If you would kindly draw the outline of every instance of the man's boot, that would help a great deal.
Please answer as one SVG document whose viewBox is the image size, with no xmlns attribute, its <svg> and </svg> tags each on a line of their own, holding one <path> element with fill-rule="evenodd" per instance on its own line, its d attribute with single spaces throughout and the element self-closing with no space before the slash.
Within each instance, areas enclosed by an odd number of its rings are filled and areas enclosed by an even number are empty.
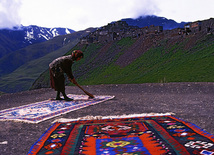
<svg viewBox="0 0 214 155">
<path fill-rule="evenodd" d="M 62 100 L 64 99 L 60 97 L 60 91 L 57 91 L 56 101 L 57 100 Z"/>
<path fill-rule="evenodd" d="M 62 92 L 63 96 L 64 96 L 64 100 L 67 101 L 73 101 L 73 98 L 66 97 L 68 96 L 64 93 L 66 92 Z"/>
</svg>

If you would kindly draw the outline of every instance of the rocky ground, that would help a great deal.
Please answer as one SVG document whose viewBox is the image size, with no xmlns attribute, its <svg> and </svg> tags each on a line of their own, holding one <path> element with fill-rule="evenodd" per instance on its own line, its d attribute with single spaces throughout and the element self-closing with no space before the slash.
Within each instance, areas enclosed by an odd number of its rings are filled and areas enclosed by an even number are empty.
<svg viewBox="0 0 214 155">
<path fill-rule="evenodd" d="M 213 113 L 214 105 L 214 83 L 158 83 L 154 84 L 132 84 L 110 85 L 82 86 L 89 92 L 96 95 L 113 95 L 116 97 L 111 100 L 71 112 L 42 122 L 37 124 L 32 124 L 9 121 L 0 122 L 0 155 L 26 155 L 31 147 L 38 139 L 51 125 L 54 120 L 61 118 L 76 118 L 91 115 L 95 116 L 98 115 L 106 116 L 113 115 L 132 114 L 151 113 L 151 112 L 158 113 L 163 113 L 170 112 L 175 113 L 176 116 L 180 118 L 193 123 L 210 133 L 214 135 L 214 111 Z M 0 97 L 0 110 L 32 103 L 49 99 L 55 97 L 55 91 L 47 88 L 48 89 L 41 89 L 11 94 L 5 94 Z M 66 87 L 67 94 L 83 94 L 83 92 L 78 88 L 74 86 Z"/>
</svg>

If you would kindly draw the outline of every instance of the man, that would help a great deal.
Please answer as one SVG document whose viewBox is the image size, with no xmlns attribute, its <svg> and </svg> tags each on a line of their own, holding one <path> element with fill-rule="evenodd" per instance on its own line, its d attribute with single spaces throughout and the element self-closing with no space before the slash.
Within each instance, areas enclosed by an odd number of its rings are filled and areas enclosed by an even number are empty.
<svg viewBox="0 0 214 155">
<path fill-rule="evenodd" d="M 82 59 L 83 57 L 84 56 L 82 51 L 78 50 L 74 50 L 71 55 L 65 56 L 60 57 L 54 60 L 49 64 L 50 76 L 51 87 L 57 91 L 56 100 L 63 100 L 60 96 L 60 94 L 61 92 L 64 97 L 64 99 L 64 100 L 68 101 L 72 101 L 74 99 L 67 97 L 67 95 L 65 93 L 65 79 L 64 74 L 65 72 L 68 77 L 69 81 L 76 85 L 82 89 L 78 84 L 75 79 L 72 72 L 72 63 L 73 65 L 74 61 L 78 61 Z M 91 95 L 92 97 L 94 96 L 92 95 Z"/>
</svg>

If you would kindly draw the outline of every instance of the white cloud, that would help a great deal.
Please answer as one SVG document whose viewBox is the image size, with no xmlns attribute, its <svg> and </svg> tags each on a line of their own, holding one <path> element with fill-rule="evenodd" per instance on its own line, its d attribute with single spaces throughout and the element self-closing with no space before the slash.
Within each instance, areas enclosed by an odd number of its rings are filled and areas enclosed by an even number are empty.
<svg viewBox="0 0 214 155">
<path fill-rule="evenodd" d="M 21 0 L 0 0 L 0 28 L 12 28 L 14 26 L 20 25 L 21 23 L 21 19 L 19 15 L 19 9 L 21 5 Z"/>
<path fill-rule="evenodd" d="M 22 20 L 22 25 L 28 25 L 32 24 L 49 27 L 66 27 L 71 28 L 75 30 L 79 30 L 84 29 L 90 27 L 97 27 L 105 25 L 112 21 L 117 20 L 124 18 L 132 18 L 136 17 L 140 14 L 153 14 L 157 8 L 152 1 L 154 0 L 89 0 L 83 0 L 79 1 L 75 0 L 35 0 L 37 1 L 29 0 L 23 0 L 23 5 L 21 10 Z"/>
<path fill-rule="evenodd" d="M 155 2 L 159 8 L 160 10 L 161 11 L 157 14 L 156 15 L 165 17 L 170 19 L 174 19 L 175 21 L 179 22 L 186 21 L 184 22 L 192 21 L 203 20 L 208 19 L 212 17 L 214 17 L 214 13 L 213 8 L 214 4 L 214 0 L 154 0 L 157 2 Z"/>
<path fill-rule="evenodd" d="M 54 27 L 65 27 L 73 29 L 77 31 L 85 29 L 89 27 L 98 27 L 103 26 L 113 21 L 116 21 L 125 18 L 136 18 L 143 15 L 155 15 L 164 17 L 178 21 L 176 22 L 187 21 L 193 21 L 207 19 L 214 16 L 213 12 L 214 0 L 203 0 L 205 1 L 197 0 L 78 0 L 11 0 L 0 0 L 0 27 L 4 26 L 8 26 L 10 27 L 14 25 L 21 24 L 25 26 L 32 25 L 36 25 L 40 26 L 53 28 Z"/>
</svg>

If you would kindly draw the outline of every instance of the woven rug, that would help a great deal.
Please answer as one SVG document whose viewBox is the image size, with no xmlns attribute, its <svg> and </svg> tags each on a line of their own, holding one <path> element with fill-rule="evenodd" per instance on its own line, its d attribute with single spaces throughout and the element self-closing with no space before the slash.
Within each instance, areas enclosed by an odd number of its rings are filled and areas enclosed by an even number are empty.
<svg viewBox="0 0 214 155">
<path fill-rule="evenodd" d="M 70 94 L 67 96 L 75 99 L 73 101 L 55 100 L 51 99 L 22 106 L 3 110 L 0 111 L 0 121 L 8 121 L 6 120 L 20 121 L 30 123 L 38 123 L 40 122 L 69 112 L 92 105 L 114 98 L 114 96 L 96 96 L 92 99 L 88 99 L 88 95 L 78 95 Z"/>
<path fill-rule="evenodd" d="M 40 138 L 31 148 L 28 155 L 39 154 L 53 154 L 72 155 L 76 154 L 87 155 L 140 155 L 160 155 L 173 155 L 177 154 L 182 155 L 193 154 L 214 155 L 214 136 L 202 130 L 194 124 L 185 121 L 168 114 L 141 114 L 139 115 L 118 116 L 106 117 L 92 117 L 75 120 L 66 120 L 54 123 Z"/>
</svg>

